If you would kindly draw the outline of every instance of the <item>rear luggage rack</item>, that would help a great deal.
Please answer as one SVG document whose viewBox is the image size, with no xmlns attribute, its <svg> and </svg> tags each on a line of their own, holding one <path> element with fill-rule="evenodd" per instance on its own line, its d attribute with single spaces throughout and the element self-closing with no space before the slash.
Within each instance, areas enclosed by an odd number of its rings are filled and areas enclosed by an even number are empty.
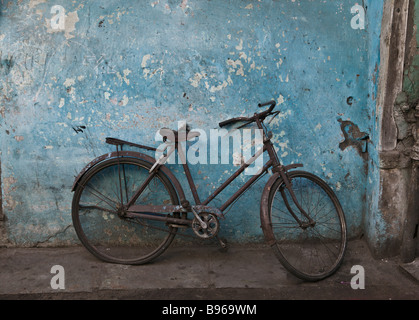
<svg viewBox="0 0 419 320">
<path fill-rule="evenodd" d="M 106 143 L 118 146 L 127 145 L 144 149 L 153 151 L 157 151 L 157 148 L 146 146 L 130 142 L 115 138 L 109 137 L 106 138 Z"/>
</svg>

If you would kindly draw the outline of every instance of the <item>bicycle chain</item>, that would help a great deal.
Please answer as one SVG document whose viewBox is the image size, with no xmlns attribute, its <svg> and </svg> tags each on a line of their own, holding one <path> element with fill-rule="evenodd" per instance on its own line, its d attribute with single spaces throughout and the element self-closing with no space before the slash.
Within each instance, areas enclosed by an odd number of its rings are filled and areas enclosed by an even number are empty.
<svg viewBox="0 0 419 320">
<path fill-rule="evenodd" d="M 195 235 L 188 235 L 176 232 L 178 231 L 178 230 L 175 232 L 170 231 L 166 229 L 160 228 L 162 227 L 151 226 L 147 224 L 146 224 L 142 221 L 137 221 L 139 220 L 143 220 L 139 218 L 125 218 L 125 220 L 150 228 L 162 231 L 168 233 L 177 235 L 188 238 L 192 238 L 194 239 L 199 238 Z M 172 228 L 179 229 L 181 228 L 172 227 Z"/>
</svg>

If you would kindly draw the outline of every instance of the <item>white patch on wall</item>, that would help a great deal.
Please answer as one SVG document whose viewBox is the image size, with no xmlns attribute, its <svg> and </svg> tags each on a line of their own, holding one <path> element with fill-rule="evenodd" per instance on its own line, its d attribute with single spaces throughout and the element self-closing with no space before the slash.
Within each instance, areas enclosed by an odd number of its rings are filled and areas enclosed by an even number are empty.
<svg viewBox="0 0 419 320">
<path fill-rule="evenodd" d="M 66 99 L 62 98 L 61 97 L 60 102 L 58 107 L 61 108 L 65 105 L 65 100 Z"/>
<path fill-rule="evenodd" d="M 69 87 L 75 84 L 75 78 L 67 78 L 64 83 L 65 88 L 66 87 Z"/>
<path fill-rule="evenodd" d="M 195 73 L 194 77 L 190 79 L 189 80 L 189 81 L 194 88 L 198 87 L 201 80 L 207 76 L 204 71 L 200 73 Z"/>
</svg>

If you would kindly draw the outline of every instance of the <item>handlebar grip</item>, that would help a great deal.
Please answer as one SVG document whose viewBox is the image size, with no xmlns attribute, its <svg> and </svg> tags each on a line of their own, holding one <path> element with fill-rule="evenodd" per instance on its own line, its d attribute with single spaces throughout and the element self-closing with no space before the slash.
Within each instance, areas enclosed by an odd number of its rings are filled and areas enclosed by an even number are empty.
<svg viewBox="0 0 419 320">
<path fill-rule="evenodd" d="M 228 125 L 228 124 L 237 122 L 242 121 L 250 121 L 254 118 L 250 117 L 252 118 L 244 117 L 236 117 L 238 118 L 233 118 L 220 122 L 219 125 L 221 127 Z"/>
<path fill-rule="evenodd" d="M 262 107 L 270 105 L 273 106 L 277 105 L 275 104 L 277 103 L 273 100 L 270 101 L 262 103 L 260 103 L 259 102 L 258 107 Z"/>
<path fill-rule="evenodd" d="M 231 120 L 226 120 L 221 122 L 220 121 L 219 126 L 220 128 L 223 127 L 232 122 Z"/>
</svg>

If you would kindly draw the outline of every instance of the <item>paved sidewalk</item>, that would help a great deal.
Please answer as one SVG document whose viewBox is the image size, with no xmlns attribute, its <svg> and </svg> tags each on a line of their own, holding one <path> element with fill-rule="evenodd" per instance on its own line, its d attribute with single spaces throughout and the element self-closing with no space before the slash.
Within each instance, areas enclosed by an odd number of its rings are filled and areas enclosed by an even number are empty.
<svg viewBox="0 0 419 320">
<path fill-rule="evenodd" d="M 359 240 L 349 242 L 346 256 L 343 264 L 336 274 L 322 281 L 314 283 L 305 283 L 288 273 L 277 260 L 270 248 L 264 245 L 231 246 L 227 252 L 220 252 L 215 245 L 171 247 L 153 263 L 140 266 L 130 266 L 110 264 L 99 261 L 82 247 L 56 248 L 0 248 L 0 299 L 137 299 L 158 300 L 162 299 L 211 300 L 231 300 L 248 299 L 252 300 L 293 299 L 377 299 L 381 300 L 396 299 L 419 300 L 419 283 L 415 276 L 418 264 L 410 264 L 410 269 L 401 267 L 397 258 L 392 259 L 374 260 L 371 256 L 365 243 Z M 365 271 L 365 289 L 352 289 L 350 283 L 353 276 L 350 269 L 355 265 L 361 265 Z M 65 289 L 51 289 L 52 274 L 51 269 L 55 264 L 64 267 Z"/>
</svg>

